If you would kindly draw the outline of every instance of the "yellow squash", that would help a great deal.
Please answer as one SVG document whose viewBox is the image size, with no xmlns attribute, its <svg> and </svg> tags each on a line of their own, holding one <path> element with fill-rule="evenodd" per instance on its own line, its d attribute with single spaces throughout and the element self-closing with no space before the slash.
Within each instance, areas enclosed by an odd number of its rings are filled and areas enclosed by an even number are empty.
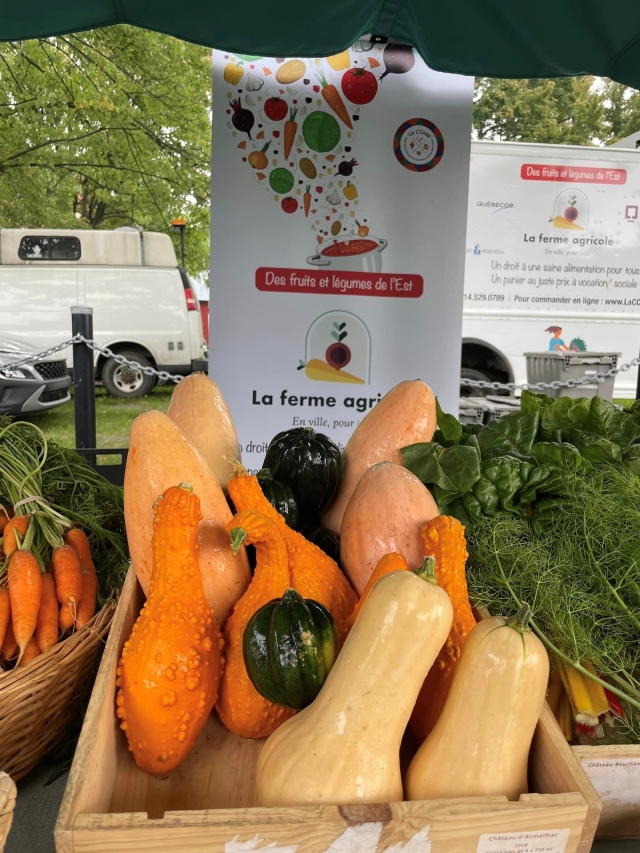
<svg viewBox="0 0 640 853">
<path fill-rule="evenodd" d="M 530 745 L 544 702 L 549 673 L 548 656 L 541 642 L 527 627 L 531 612 L 526 605 L 514 618 L 494 617 L 478 623 L 470 632 L 464 645 L 444 708 L 435 726 L 412 760 L 405 779 L 405 798 L 415 800 L 502 795 L 514 801 L 527 791 L 527 767 Z"/>
<path fill-rule="evenodd" d="M 371 590 L 319 695 L 311 705 L 282 725 L 267 741 L 260 755 L 257 771 L 257 799 L 261 806 L 290 806 L 304 804 L 354 804 L 402 801 L 402 785 L 399 756 L 400 744 L 412 709 L 424 678 L 446 639 L 452 622 L 452 606 L 445 592 L 436 585 L 431 559 L 418 572 L 398 571 L 385 576 Z"/>
</svg>

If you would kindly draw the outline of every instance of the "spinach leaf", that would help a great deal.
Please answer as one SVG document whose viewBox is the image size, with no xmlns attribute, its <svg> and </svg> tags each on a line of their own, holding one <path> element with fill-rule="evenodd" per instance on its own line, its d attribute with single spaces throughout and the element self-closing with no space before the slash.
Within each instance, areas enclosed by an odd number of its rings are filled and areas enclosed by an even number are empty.
<svg viewBox="0 0 640 853">
<path fill-rule="evenodd" d="M 524 390 L 521 395 L 520 402 L 520 410 L 525 414 L 539 414 L 546 407 L 554 402 L 554 398 L 542 393 L 534 393 L 530 391 Z"/>
<path fill-rule="evenodd" d="M 567 436 L 580 452 L 581 456 L 593 463 L 606 462 L 622 462 L 622 453 L 621 449 L 618 445 L 599 435 L 589 433 L 578 430 L 571 430 Z"/>
<path fill-rule="evenodd" d="M 538 431 L 539 419 L 538 414 L 525 414 L 521 412 L 513 412 L 487 425 L 477 436 L 479 445 L 483 458 L 490 458 L 503 455 L 528 456 Z"/>
<path fill-rule="evenodd" d="M 623 454 L 623 465 L 634 473 L 640 476 L 640 444 L 634 444 L 626 449 Z"/>
<path fill-rule="evenodd" d="M 531 465 L 520 461 L 514 457 L 502 456 L 484 461 L 481 467 L 483 476 L 493 484 L 498 494 L 501 508 L 514 513 L 519 512 L 519 508 L 515 500 L 515 496 L 524 486 L 531 470 Z M 474 490 L 474 496 L 478 496 Z"/>
<path fill-rule="evenodd" d="M 625 449 L 640 438 L 640 426 L 631 418 L 611 403 L 599 397 L 594 397 L 591 401 L 590 409 L 583 428 L 587 432 L 603 437 Z"/>
<path fill-rule="evenodd" d="M 438 399 L 436 397 L 436 406 L 438 431 L 434 436 L 434 440 L 444 446 L 449 446 L 458 442 L 462 434 L 463 430 L 462 424 L 458 422 L 454 415 L 444 413 L 440 406 Z"/>
<path fill-rule="evenodd" d="M 540 439 L 545 440 L 555 440 L 554 430 L 559 430 L 563 432 L 574 429 L 585 429 L 584 425 L 588 416 L 591 402 L 588 398 L 579 398 L 559 397 L 543 409 L 541 417 L 541 432 Z"/>
<path fill-rule="evenodd" d="M 418 443 L 402 449 L 405 466 L 424 483 L 432 488 L 438 506 L 445 505 L 469 491 L 480 476 L 480 458 L 477 447 L 457 445 L 445 448 L 434 442 Z"/>
</svg>

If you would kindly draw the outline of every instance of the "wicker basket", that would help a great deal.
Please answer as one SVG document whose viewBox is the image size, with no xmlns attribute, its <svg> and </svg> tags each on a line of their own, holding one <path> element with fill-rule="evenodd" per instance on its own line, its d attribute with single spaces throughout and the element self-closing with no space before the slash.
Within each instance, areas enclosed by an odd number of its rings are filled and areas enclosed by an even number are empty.
<svg viewBox="0 0 640 853">
<path fill-rule="evenodd" d="M 0 772 L 0 853 L 4 851 L 6 842 L 12 823 L 14 809 L 16 797 L 16 786 L 12 779 L 6 773 Z"/>
<path fill-rule="evenodd" d="M 0 674 L 0 768 L 17 781 L 28 773 L 62 738 L 77 711 L 78 703 L 86 688 L 100 643 L 108 632 L 115 607 L 112 602 L 108 602 L 87 625 L 22 668 Z"/>
</svg>

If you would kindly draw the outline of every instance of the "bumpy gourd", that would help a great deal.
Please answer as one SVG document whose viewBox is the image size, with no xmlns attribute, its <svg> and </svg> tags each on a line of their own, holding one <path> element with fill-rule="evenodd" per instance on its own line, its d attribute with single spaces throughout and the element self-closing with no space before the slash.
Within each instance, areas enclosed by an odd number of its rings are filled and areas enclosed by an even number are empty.
<svg viewBox="0 0 640 853">
<path fill-rule="evenodd" d="M 246 471 L 241 465 L 236 465 L 236 474 L 228 485 L 229 494 L 237 510 L 253 509 L 263 514 L 277 525 L 286 545 L 291 581 L 289 585 L 296 589 L 304 598 L 315 600 L 322 604 L 329 610 L 337 624 L 346 618 L 353 610 L 357 602 L 357 596 L 336 563 L 318 547 L 304 538 L 300 533 L 292 530 L 264 496 L 257 478 Z"/>
<path fill-rule="evenodd" d="M 117 713 L 136 762 L 142 770 L 159 777 L 165 777 L 184 760 L 192 748 L 216 701 L 222 664 L 222 642 L 213 612 L 206 599 L 198 564 L 198 525 L 201 519 L 200 501 L 187 484 L 166 490 L 156 506 L 153 535 L 153 565 L 148 598 L 124 647 L 117 671 Z"/>
<path fill-rule="evenodd" d="M 269 735 L 295 711 L 270 702 L 257 691 L 250 679 L 244 662 L 243 643 L 245 628 L 255 613 L 264 605 L 274 599 L 280 598 L 290 586 L 290 578 L 286 546 L 276 524 L 257 511 L 245 510 L 238 513 L 227 525 L 234 550 L 244 544 L 253 544 L 256 550 L 257 562 L 253 579 L 247 591 L 237 603 L 225 626 L 226 664 L 220 687 L 220 696 L 216 707 L 221 720 L 228 729 L 238 735 L 248 738 L 259 738 Z"/>
<path fill-rule="evenodd" d="M 456 797 L 503 796 L 516 801 L 527 789 L 527 768 L 530 745 L 545 698 L 549 672 L 548 656 L 541 641 L 526 627 L 532 611 L 526 606 L 513 618 L 496 617 L 484 620 L 472 629 L 464 645 L 444 708 L 434 728 L 411 761 L 405 780 L 405 795 L 408 800 L 442 799 Z"/>
<path fill-rule="evenodd" d="M 338 626 L 338 634 L 341 644 L 343 644 L 369 594 L 377 582 L 383 577 L 395 571 L 408 571 L 410 568 L 406 560 L 402 555 L 395 553 L 391 553 L 382 557 L 377 564 L 363 591 L 362 595 L 350 616 Z"/>
<path fill-rule="evenodd" d="M 420 744 L 432 730 L 442 712 L 465 641 L 476 623 L 469 600 L 465 570 L 467 556 L 464 526 L 455 518 L 448 516 L 437 516 L 422 528 L 421 534 L 426 554 L 434 557 L 436 562 L 436 576 L 438 583 L 448 594 L 453 606 L 453 622 L 449 635 L 423 685 L 410 720 L 410 729 Z"/>
<path fill-rule="evenodd" d="M 451 626 L 452 608 L 446 593 L 436 585 L 431 560 L 417 572 L 397 571 L 382 578 L 371 590 L 319 695 L 312 704 L 281 726 L 269 739 L 262 750 L 257 767 L 257 800 L 261 806 L 289 806 L 305 804 L 353 804 L 402 801 L 402 785 L 399 754 L 401 741 L 422 681 L 445 640 Z"/>
</svg>

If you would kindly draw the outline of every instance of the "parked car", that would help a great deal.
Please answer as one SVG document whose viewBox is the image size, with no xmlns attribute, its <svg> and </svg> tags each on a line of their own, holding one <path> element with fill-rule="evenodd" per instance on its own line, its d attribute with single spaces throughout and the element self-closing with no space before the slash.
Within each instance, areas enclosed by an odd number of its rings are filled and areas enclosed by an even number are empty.
<svg viewBox="0 0 640 853">
<path fill-rule="evenodd" d="M 15 415 L 28 414 L 42 412 L 70 401 L 70 387 L 71 381 L 66 362 L 59 354 L 36 360 L 37 349 L 19 340 L 0 334 L 0 413 Z M 3 367 L 33 355 L 33 360 L 17 368 L 7 368 Z"/>
<path fill-rule="evenodd" d="M 0 335 L 7 333 L 26 342 L 35 339 L 46 348 L 71 338 L 71 305 L 85 305 L 93 307 L 94 340 L 100 345 L 141 364 L 180 375 L 206 369 L 203 333 L 199 303 L 186 270 L 179 268 L 172 241 L 168 235 L 129 228 L 108 231 L 33 229 L 0 229 Z M 96 376 L 110 395 L 123 398 L 139 397 L 149 393 L 157 383 L 155 377 L 118 364 L 114 359 L 95 353 Z M 70 347 L 66 354 L 68 368 L 73 367 Z"/>
</svg>

